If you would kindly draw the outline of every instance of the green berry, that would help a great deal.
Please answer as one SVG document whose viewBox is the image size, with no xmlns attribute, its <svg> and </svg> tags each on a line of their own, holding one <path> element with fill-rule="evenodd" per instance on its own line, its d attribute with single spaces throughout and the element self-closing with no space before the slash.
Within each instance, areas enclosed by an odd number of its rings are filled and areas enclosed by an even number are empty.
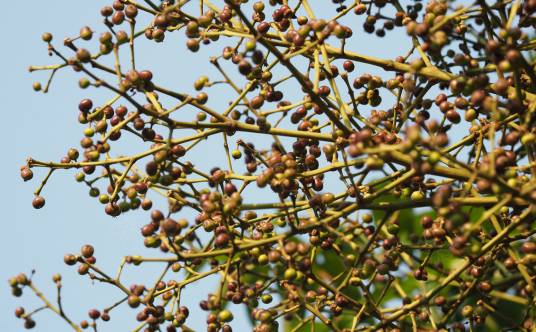
<svg viewBox="0 0 536 332">
<path fill-rule="evenodd" d="M 95 197 L 99 196 L 100 192 L 98 188 L 91 188 L 89 192 L 89 194 L 91 197 Z"/>
<path fill-rule="evenodd" d="M 83 89 L 85 89 L 90 86 L 90 81 L 86 78 L 81 78 L 79 81 L 79 87 Z"/>
<path fill-rule="evenodd" d="M 231 154 L 234 159 L 240 159 L 242 155 L 241 151 L 237 149 L 235 150 L 233 150 Z"/>
<path fill-rule="evenodd" d="M 107 194 L 101 194 L 99 197 L 99 202 L 103 204 L 105 204 L 109 203 L 110 199 L 109 195 Z"/>
<path fill-rule="evenodd" d="M 261 301 L 266 304 L 268 304 L 272 302 L 273 298 L 270 294 L 265 294 L 261 296 Z"/>
<path fill-rule="evenodd" d="M 222 322 L 229 322 L 233 320 L 233 315 L 231 311 L 227 310 L 222 310 L 222 311 L 218 313 L 218 320 Z"/>
<path fill-rule="evenodd" d="M 523 145 L 528 145 L 533 144 L 536 140 L 536 135 L 532 133 L 527 133 L 521 137 L 521 141 Z"/>
<path fill-rule="evenodd" d="M 93 137 L 95 133 L 95 130 L 91 127 L 87 127 L 89 128 L 84 129 L 84 135 L 87 137 Z"/>
<path fill-rule="evenodd" d="M 90 40 L 92 37 L 93 33 L 91 29 L 89 27 L 85 26 L 86 27 L 81 28 L 80 33 L 80 37 L 84 40 Z"/>
<path fill-rule="evenodd" d="M 423 192 L 419 191 L 415 191 L 411 193 L 410 199 L 414 201 L 421 201 L 425 199 L 425 196 Z"/>
<path fill-rule="evenodd" d="M 81 172 L 80 172 L 75 175 L 75 179 L 77 182 L 81 182 L 85 180 L 85 174 Z"/>
<path fill-rule="evenodd" d="M 287 268 L 284 273 L 284 279 L 291 281 L 295 279 L 296 279 L 297 275 L 297 271 L 293 268 Z"/>
<path fill-rule="evenodd" d="M 462 308 L 462 316 L 467 318 L 471 316 L 472 316 L 473 312 L 473 307 L 469 305 L 467 305 Z"/>
<path fill-rule="evenodd" d="M 369 213 L 367 213 L 363 215 L 362 218 L 363 223 L 371 223 L 373 220 L 373 216 Z"/>
<path fill-rule="evenodd" d="M 259 264 L 262 265 L 264 265 L 268 263 L 268 256 L 266 254 L 262 254 L 260 255 L 259 255 L 257 259 Z"/>
</svg>

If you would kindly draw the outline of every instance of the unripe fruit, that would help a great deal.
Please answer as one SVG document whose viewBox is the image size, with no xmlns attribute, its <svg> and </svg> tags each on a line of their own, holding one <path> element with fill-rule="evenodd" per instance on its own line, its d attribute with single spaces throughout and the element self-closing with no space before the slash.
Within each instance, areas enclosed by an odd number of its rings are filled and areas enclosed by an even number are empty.
<svg viewBox="0 0 536 332">
<path fill-rule="evenodd" d="M 528 145 L 533 144 L 536 140 L 536 135 L 532 133 L 527 133 L 521 137 L 521 143 L 524 145 Z"/>
<path fill-rule="evenodd" d="M 367 213 L 366 213 L 361 217 L 364 224 L 365 223 L 371 223 L 373 220 L 373 216 L 371 214 Z"/>
<path fill-rule="evenodd" d="M 297 271 L 293 268 L 287 268 L 284 273 L 284 279 L 291 281 L 295 279 L 296 279 L 297 275 Z"/>
<path fill-rule="evenodd" d="M 134 295 L 130 295 L 127 300 L 128 305 L 132 308 L 136 308 L 140 305 L 141 301 L 141 300 L 138 296 Z"/>
<path fill-rule="evenodd" d="M 57 273 L 58 274 L 54 274 L 52 278 L 53 282 L 57 283 L 61 281 L 62 279 L 61 275 Z"/>
<path fill-rule="evenodd" d="M 423 192 L 419 191 L 413 191 L 410 196 L 411 200 L 416 201 L 421 201 L 425 199 L 425 196 Z"/>
<path fill-rule="evenodd" d="M 384 161 L 376 157 L 368 157 L 365 162 L 366 167 L 372 170 L 377 170 L 382 169 L 384 165 Z"/>
<path fill-rule="evenodd" d="M 264 265 L 268 263 L 269 261 L 268 256 L 266 254 L 262 254 L 257 257 L 257 260 L 260 265 Z"/>
<path fill-rule="evenodd" d="M 233 320 L 233 313 L 228 310 L 223 310 L 218 313 L 218 320 L 221 322 L 229 322 Z"/>
<path fill-rule="evenodd" d="M 53 37 L 51 33 L 45 32 L 47 33 L 43 33 L 42 37 L 41 37 L 44 42 L 50 43 L 52 41 Z"/>
<path fill-rule="evenodd" d="M 465 112 L 464 119 L 469 122 L 470 122 L 476 119 L 478 114 L 477 113 L 474 108 L 470 108 Z"/>
<path fill-rule="evenodd" d="M 335 195 L 331 193 L 326 193 L 322 195 L 321 199 L 323 204 L 328 204 L 332 203 L 335 199 Z"/>
<path fill-rule="evenodd" d="M 90 40 L 92 37 L 93 33 L 91 29 L 89 27 L 85 26 L 86 27 L 81 28 L 80 33 L 80 37 L 84 40 Z"/>
<path fill-rule="evenodd" d="M 77 59 L 81 62 L 83 63 L 87 63 L 91 61 L 91 53 L 86 49 L 81 48 L 77 50 L 76 55 Z"/>
<path fill-rule="evenodd" d="M 95 132 L 95 130 L 91 127 L 87 127 L 89 128 L 84 129 L 84 134 L 86 137 L 90 137 L 94 136 Z"/>
<path fill-rule="evenodd" d="M 273 299 L 271 295 L 269 294 L 265 294 L 263 295 L 262 295 L 261 299 L 263 303 L 267 304 L 271 303 Z"/>
<path fill-rule="evenodd" d="M 468 317 L 472 316 L 473 312 L 473 307 L 469 305 L 467 305 L 463 307 L 461 312 L 463 317 L 469 318 Z"/>
</svg>

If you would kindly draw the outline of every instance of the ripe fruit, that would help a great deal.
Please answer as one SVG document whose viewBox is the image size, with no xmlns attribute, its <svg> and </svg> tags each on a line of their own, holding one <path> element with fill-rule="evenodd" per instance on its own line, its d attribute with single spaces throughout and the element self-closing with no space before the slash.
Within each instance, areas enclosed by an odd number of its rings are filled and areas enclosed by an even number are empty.
<svg viewBox="0 0 536 332">
<path fill-rule="evenodd" d="M 96 309 L 91 309 L 90 311 L 89 309 L 88 315 L 91 319 L 95 320 L 99 318 L 101 315 L 100 311 L 99 311 Z"/>
<path fill-rule="evenodd" d="M 24 181 L 28 181 L 32 179 L 33 177 L 33 173 L 30 168 L 26 167 L 22 167 L 24 168 L 21 168 L 21 176 Z"/>
<path fill-rule="evenodd" d="M 130 4 L 128 5 L 127 5 L 124 11 L 126 16 L 127 17 L 131 19 L 135 18 L 138 14 L 138 10 L 136 6 L 131 4 Z"/>
<path fill-rule="evenodd" d="M 89 112 L 93 106 L 93 104 L 91 100 L 89 99 L 83 99 L 79 104 L 79 110 L 82 112 Z"/>
<path fill-rule="evenodd" d="M 71 254 L 68 254 L 64 256 L 64 262 L 68 265 L 72 265 L 76 264 L 77 260 L 77 258 L 76 256 Z"/>
<path fill-rule="evenodd" d="M 22 316 L 23 314 L 24 316 L 25 311 L 23 307 L 19 307 L 15 309 L 15 315 L 17 318 L 21 318 Z"/>
<path fill-rule="evenodd" d="M 194 39 L 189 39 L 186 44 L 189 50 L 193 52 L 197 52 L 199 50 L 200 46 L 198 41 Z"/>
<path fill-rule="evenodd" d="M 83 257 L 87 258 L 92 257 L 94 253 L 94 249 L 93 246 L 89 245 L 84 245 L 81 249 L 81 253 Z"/>
<path fill-rule="evenodd" d="M 36 322 L 32 319 L 30 318 L 26 318 L 24 323 L 24 327 L 27 329 L 32 329 L 36 326 Z"/>
<path fill-rule="evenodd" d="M 526 242 L 524 243 L 523 244 L 521 250 L 526 254 L 532 254 L 536 253 L 536 243 L 532 242 Z"/>
<path fill-rule="evenodd" d="M 45 204 L 45 199 L 41 196 L 35 196 L 32 202 L 32 206 L 36 209 L 41 209 Z"/>
<path fill-rule="evenodd" d="M 140 78 L 145 81 L 148 82 L 152 80 L 153 76 L 152 72 L 148 70 L 143 70 L 139 72 L 139 74 Z"/>
</svg>

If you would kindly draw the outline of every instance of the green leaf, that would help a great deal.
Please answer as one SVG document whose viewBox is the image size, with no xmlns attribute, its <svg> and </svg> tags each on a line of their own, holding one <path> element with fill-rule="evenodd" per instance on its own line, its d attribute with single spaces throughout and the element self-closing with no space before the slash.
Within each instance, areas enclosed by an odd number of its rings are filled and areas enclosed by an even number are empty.
<svg viewBox="0 0 536 332">
<path fill-rule="evenodd" d="M 321 322 L 315 321 L 312 320 L 307 322 L 297 329 L 296 332 L 308 332 L 312 331 L 319 332 L 329 332 L 330 330 L 326 325 Z M 291 320 L 293 321 L 285 321 L 284 326 L 284 331 L 288 331 L 286 332 L 292 331 L 299 325 L 299 321 L 296 319 Z"/>
<path fill-rule="evenodd" d="M 320 278 L 324 280 L 331 280 L 338 276 L 342 273 L 346 273 L 349 271 L 349 267 L 346 266 L 340 256 L 332 250 L 319 250 L 317 256 L 318 256 L 312 269 L 314 274 Z M 342 291 L 342 293 L 348 296 L 357 301 L 359 300 L 360 294 L 356 287 L 349 286 L 351 287 L 345 287 Z M 346 275 L 341 275 L 332 286 L 337 287 L 338 284 L 343 281 Z"/>
</svg>

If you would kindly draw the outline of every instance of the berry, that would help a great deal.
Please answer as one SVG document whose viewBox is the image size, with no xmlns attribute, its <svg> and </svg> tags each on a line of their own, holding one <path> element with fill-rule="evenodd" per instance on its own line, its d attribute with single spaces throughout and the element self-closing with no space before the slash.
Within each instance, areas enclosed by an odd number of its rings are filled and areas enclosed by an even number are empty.
<svg viewBox="0 0 536 332">
<path fill-rule="evenodd" d="M 84 258 L 88 258 L 93 256 L 94 252 L 94 250 L 93 246 L 89 245 L 84 245 L 81 249 L 81 253 Z"/>
<path fill-rule="evenodd" d="M 233 320 L 233 314 L 228 310 L 223 310 L 218 313 L 218 320 L 222 322 L 229 322 Z"/>
<path fill-rule="evenodd" d="M 41 209 L 45 204 L 45 199 L 41 196 L 37 196 L 33 199 L 32 204 L 32 206 L 36 209 Z"/>
</svg>

